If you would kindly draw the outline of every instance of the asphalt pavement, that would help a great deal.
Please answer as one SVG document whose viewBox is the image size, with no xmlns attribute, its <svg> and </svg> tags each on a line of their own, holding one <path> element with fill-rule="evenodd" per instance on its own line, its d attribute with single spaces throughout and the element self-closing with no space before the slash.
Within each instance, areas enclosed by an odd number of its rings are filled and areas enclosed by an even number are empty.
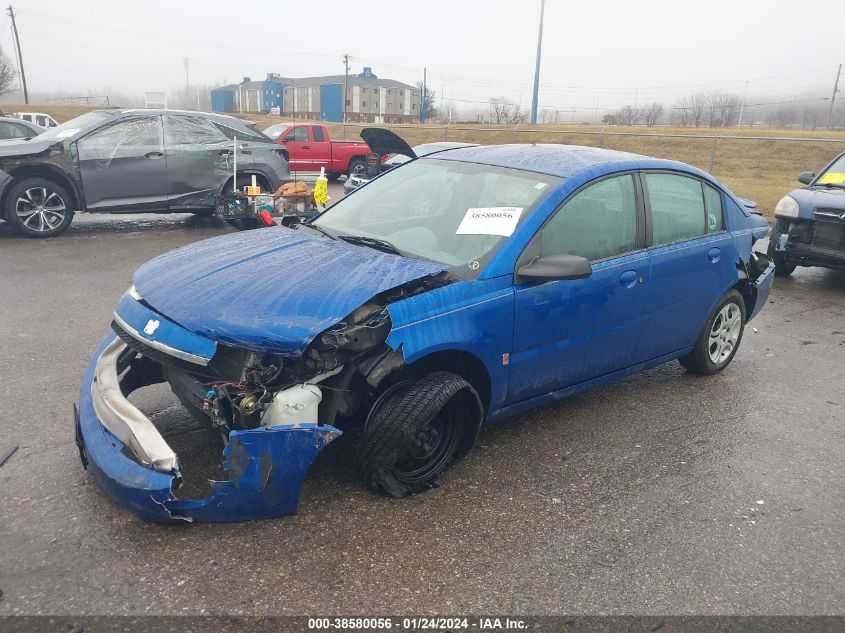
<svg viewBox="0 0 845 633">
<path fill-rule="evenodd" d="M 0 449 L 20 447 L 0 469 L 0 614 L 482 614 L 842 614 L 845 610 L 845 450 L 845 272 L 799 268 L 791 279 L 777 279 L 767 307 L 749 326 L 735 360 L 725 372 L 709 379 L 688 374 L 675 362 L 485 428 L 471 454 L 443 477 L 440 487 L 408 500 L 393 500 L 367 492 L 356 480 L 350 463 L 355 435 L 342 437 L 319 457 L 306 480 L 298 515 L 239 524 L 164 526 L 144 522 L 109 501 L 81 465 L 73 439 L 71 412 L 88 359 L 109 327 L 111 311 L 140 263 L 173 247 L 234 230 L 216 221 L 185 216 L 79 216 L 67 234 L 51 240 L 21 240 L 0 223 Z M 137 395 L 176 446 L 200 466 L 212 442 L 190 422 L 167 390 L 155 387 Z"/>
</svg>

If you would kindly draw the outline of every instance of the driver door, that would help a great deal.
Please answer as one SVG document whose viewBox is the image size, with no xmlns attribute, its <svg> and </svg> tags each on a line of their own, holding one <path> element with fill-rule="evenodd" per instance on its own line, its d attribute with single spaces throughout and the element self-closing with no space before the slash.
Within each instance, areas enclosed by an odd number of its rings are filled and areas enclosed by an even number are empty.
<svg viewBox="0 0 845 633">
<path fill-rule="evenodd" d="M 86 210 L 93 211 L 124 212 L 147 211 L 167 211 L 166 163 L 163 145 L 161 117 L 156 115 L 128 118 L 97 129 L 77 141 L 76 146 Z"/>
<path fill-rule="evenodd" d="M 287 148 L 289 155 L 289 168 L 292 172 L 296 171 L 301 172 L 319 171 L 319 167 L 315 168 L 311 145 L 310 146 L 308 127 L 300 125 L 289 130 L 281 140 L 281 144 Z"/>
<path fill-rule="evenodd" d="M 515 402 L 550 393 L 634 365 L 640 334 L 649 268 L 648 254 L 643 250 L 643 209 L 637 181 L 631 173 L 602 179 L 581 189 L 556 211 L 534 238 L 526 251 L 532 248 L 541 255 L 574 254 L 591 260 L 592 276 L 583 279 L 522 283 L 515 284 L 516 309 L 509 389 L 510 399 Z"/>
</svg>

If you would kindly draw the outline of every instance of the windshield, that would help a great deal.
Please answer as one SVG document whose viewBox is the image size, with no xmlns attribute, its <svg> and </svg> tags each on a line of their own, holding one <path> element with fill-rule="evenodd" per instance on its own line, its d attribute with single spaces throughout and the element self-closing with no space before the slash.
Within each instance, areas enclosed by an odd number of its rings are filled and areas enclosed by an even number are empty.
<svg viewBox="0 0 845 633">
<path fill-rule="evenodd" d="M 289 124 L 275 124 L 266 128 L 262 133 L 274 140 L 278 138 L 281 133 L 289 127 Z"/>
<path fill-rule="evenodd" d="M 818 186 L 841 186 L 845 187 L 845 154 L 839 156 L 823 174 L 819 176 L 815 183 Z"/>
<path fill-rule="evenodd" d="M 42 140 L 61 140 L 75 135 L 78 133 L 96 126 L 105 121 L 110 119 L 115 115 L 104 111 L 93 111 L 70 120 L 57 126 L 50 128 L 35 138 Z"/>
<path fill-rule="evenodd" d="M 517 226 L 560 181 L 557 177 L 525 171 L 472 163 L 429 158 L 416 160 L 387 172 L 326 210 L 313 224 L 339 236 L 362 236 L 386 241 L 403 253 L 453 266 L 477 262 L 493 254 Z"/>
</svg>

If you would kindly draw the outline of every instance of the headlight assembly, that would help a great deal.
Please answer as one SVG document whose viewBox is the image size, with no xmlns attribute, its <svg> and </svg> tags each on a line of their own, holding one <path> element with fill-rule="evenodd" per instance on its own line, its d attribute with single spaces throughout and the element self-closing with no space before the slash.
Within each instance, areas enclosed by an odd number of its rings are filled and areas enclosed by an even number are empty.
<svg viewBox="0 0 845 633">
<path fill-rule="evenodd" d="M 799 204 L 791 197 L 787 195 L 782 198 L 777 204 L 775 208 L 775 215 L 782 217 L 790 217 L 797 218 L 799 215 Z"/>
</svg>

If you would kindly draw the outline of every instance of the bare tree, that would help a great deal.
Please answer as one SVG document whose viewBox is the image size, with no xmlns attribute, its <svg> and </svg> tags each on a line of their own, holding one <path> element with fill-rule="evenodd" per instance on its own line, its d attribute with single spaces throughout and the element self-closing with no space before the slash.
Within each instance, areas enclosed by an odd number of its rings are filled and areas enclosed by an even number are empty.
<svg viewBox="0 0 845 633">
<path fill-rule="evenodd" d="M 706 96 L 702 93 L 696 93 L 683 97 L 674 107 L 677 122 L 686 127 L 699 127 L 702 125 L 707 107 Z"/>
<path fill-rule="evenodd" d="M 488 104 L 488 113 L 491 123 L 516 125 L 525 122 L 527 118 L 527 112 L 523 111 L 521 107 L 506 97 L 502 96 L 498 97 L 490 97 Z"/>
<path fill-rule="evenodd" d="M 803 108 L 801 112 L 801 125 L 802 129 L 808 129 L 815 130 L 818 126 L 822 125 L 825 120 L 825 113 L 823 109 L 812 105 L 808 105 Z"/>
<path fill-rule="evenodd" d="M 425 121 L 432 121 L 436 119 L 439 113 L 439 110 L 436 106 L 436 92 L 422 82 L 417 82 L 416 85 L 419 91 L 421 98 L 421 105 L 424 100 L 425 108 Z"/>
<path fill-rule="evenodd" d="M 702 94 L 706 107 L 709 124 L 709 127 L 730 127 L 736 125 L 742 105 L 742 100 L 740 96 L 732 93 L 727 93 L 716 91 L 713 91 Z"/>
<path fill-rule="evenodd" d="M 7 55 L 0 49 L 0 95 L 9 93 L 18 89 L 17 80 L 17 72 L 15 67 Z"/>
<path fill-rule="evenodd" d="M 785 128 L 794 122 L 796 113 L 794 107 L 791 105 L 782 105 L 768 114 L 768 121 L 771 126 L 781 128 Z"/>
<path fill-rule="evenodd" d="M 644 106 L 641 110 L 642 119 L 646 126 L 653 127 L 662 115 L 664 110 L 663 104 L 659 102 L 653 102 Z"/>
<path fill-rule="evenodd" d="M 629 105 L 626 105 L 621 108 L 617 114 L 617 122 L 619 125 L 632 126 L 637 125 L 642 117 L 642 114 L 640 110 Z"/>
</svg>

